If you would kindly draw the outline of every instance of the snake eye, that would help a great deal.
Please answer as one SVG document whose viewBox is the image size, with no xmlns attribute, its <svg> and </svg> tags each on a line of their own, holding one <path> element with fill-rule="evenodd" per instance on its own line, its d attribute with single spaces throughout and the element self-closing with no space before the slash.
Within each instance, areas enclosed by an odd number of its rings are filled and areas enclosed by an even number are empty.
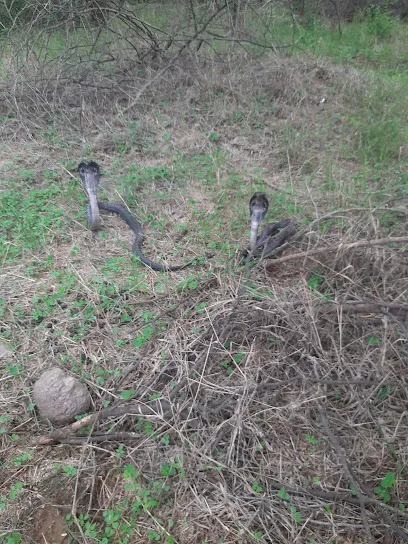
<svg viewBox="0 0 408 544">
<path fill-rule="evenodd" d="M 85 172 L 85 168 L 83 167 L 81 167 L 79 171 L 81 173 L 79 174 L 84 174 Z"/>
</svg>

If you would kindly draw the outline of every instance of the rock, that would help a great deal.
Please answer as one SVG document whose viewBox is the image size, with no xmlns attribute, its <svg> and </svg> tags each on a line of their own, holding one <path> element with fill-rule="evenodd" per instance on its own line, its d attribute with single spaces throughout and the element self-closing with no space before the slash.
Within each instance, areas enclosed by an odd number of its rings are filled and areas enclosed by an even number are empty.
<svg viewBox="0 0 408 544">
<path fill-rule="evenodd" d="M 33 396 L 41 415 L 47 418 L 53 423 L 57 425 L 64 425 L 73 421 L 76 416 L 85 412 L 89 409 L 91 398 L 86 386 L 77 379 L 69 375 L 61 369 L 57 367 L 53 367 L 43 373 L 35 383 L 33 389 Z"/>
</svg>

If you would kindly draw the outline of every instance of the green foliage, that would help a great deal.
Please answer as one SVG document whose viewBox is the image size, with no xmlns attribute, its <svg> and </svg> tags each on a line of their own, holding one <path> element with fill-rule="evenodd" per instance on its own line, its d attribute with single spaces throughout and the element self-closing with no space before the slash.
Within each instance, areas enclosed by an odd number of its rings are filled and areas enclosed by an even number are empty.
<svg viewBox="0 0 408 544">
<path fill-rule="evenodd" d="M 375 4 L 368 7 L 366 22 L 369 34 L 374 36 L 379 39 L 389 39 L 392 35 L 393 30 L 396 26 L 397 22 L 393 16 L 391 10 L 379 4 Z"/>
<path fill-rule="evenodd" d="M 27 462 L 31 460 L 34 454 L 34 450 L 30 450 L 26 452 L 24 452 L 19 456 L 12 458 L 13 463 L 17 466 L 21 466 L 27 463 Z"/>
<path fill-rule="evenodd" d="M 25 250 L 34 250 L 44 247 L 57 230 L 61 230 L 65 224 L 64 213 L 62 209 L 55 205 L 55 199 L 61 195 L 61 189 L 57 186 L 45 189 L 31 189 L 25 194 L 14 184 L 10 184 L 9 189 L 0 193 L 0 258 L 11 261 L 21 256 Z"/>
<path fill-rule="evenodd" d="M 320 285 L 324 282 L 324 277 L 317 273 L 316 273 L 310 277 L 307 282 L 307 284 L 310 289 L 317 290 Z"/>
<path fill-rule="evenodd" d="M 154 332 L 154 327 L 151 325 L 146 325 L 142 330 L 142 332 L 132 341 L 133 345 L 139 348 L 141 348 L 152 336 Z"/>
<path fill-rule="evenodd" d="M 10 490 L 7 495 L 1 495 L 0 498 L 0 511 L 6 508 L 7 504 L 7 502 L 16 498 L 18 494 L 22 492 L 23 490 L 23 484 L 22 482 L 18 482 L 12 485 L 11 484 Z"/>
<path fill-rule="evenodd" d="M 133 502 L 126 498 L 114 505 L 109 509 L 103 512 L 103 523 L 90 522 L 88 514 L 82 514 L 77 518 L 77 522 L 81 527 L 86 536 L 96 539 L 103 544 L 114 543 L 123 544 L 127 544 L 136 526 L 140 506 L 153 507 L 158 504 L 157 501 L 149 500 L 148 494 L 145 494 L 145 500 L 141 502 L 137 500 Z M 133 465 L 127 465 L 122 477 L 128 482 L 125 486 L 125 488 L 134 492 L 140 492 L 142 489 L 136 480 L 138 474 Z M 69 514 L 67 521 L 72 520 Z"/>
<path fill-rule="evenodd" d="M 388 503 L 391 498 L 390 491 L 394 486 L 396 482 L 395 475 L 393 472 L 387 472 L 381 481 L 379 486 L 375 487 L 374 490 L 377 495 L 384 503 Z"/>
<path fill-rule="evenodd" d="M 130 399 L 133 395 L 135 391 L 133 388 L 131 389 L 122 391 L 120 394 L 121 398 L 126 400 Z"/>
<path fill-rule="evenodd" d="M 220 366 L 225 369 L 225 372 L 227 376 L 231 375 L 234 371 L 239 365 L 240 362 L 245 358 L 246 354 L 246 353 L 242 352 L 234 355 L 231 355 L 231 358 L 224 360 L 220 361 Z"/>
<path fill-rule="evenodd" d="M 308 443 L 313 446 L 317 445 L 319 443 L 318 439 L 317 439 L 312 435 L 306 434 L 305 438 Z"/>
<path fill-rule="evenodd" d="M 301 521 L 301 515 L 299 511 L 297 509 L 292 503 L 292 498 L 287 492 L 284 486 L 277 493 L 278 497 L 287 503 L 287 508 L 289 512 L 290 512 L 295 523 L 300 523 Z"/>
<path fill-rule="evenodd" d="M 278 492 L 278 497 L 285 501 L 289 501 L 290 500 L 290 496 L 286 491 L 285 487 L 282 487 Z"/>
<path fill-rule="evenodd" d="M 174 461 L 169 463 L 165 463 L 161 468 L 161 474 L 166 477 L 172 477 L 176 475 L 176 474 L 180 474 L 183 479 L 185 475 L 185 473 L 184 469 L 180 460 L 176 459 Z"/>
<path fill-rule="evenodd" d="M 22 541 L 22 537 L 20 533 L 16 532 L 12 532 L 12 533 L 0 535 L 0 544 L 20 544 Z"/>
<path fill-rule="evenodd" d="M 103 522 L 92 522 L 87 514 L 78 516 L 77 520 L 85 535 L 96 540 L 102 544 L 128 544 L 136 528 L 140 531 L 145 526 L 145 535 L 149 541 L 171 544 L 175 542 L 174 538 L 169 532 L 174 525 L 173 520 L 162 521 L 155 514 L 155 510 L 162 505 L 167 504 L 170 488 L 168 484 L 169 480 L 178 475 L 184 478 L 184 471 L 180 458 L 171 462 L 163 464 L 161 468 L 161 478 L 144 483 L 134 465 L 127 464 L 122 473 L 124 485 L 125 497 L 112 505 L 109 509 L 102 513 Z M 72 521 L 71 515 L 67 515 L 67 521 Z M 123 447 L 119 455 L 124 454 Z M 153 524 L 149 528 L 149 522 Z M 143 524 L 139 523 L 143 519 Z"/>
<path fill-rule="evenodd" d="M 258 482 L 254 481 L 252 485 L 252 490 L 257 493 L 262 493 L 262 488 L 259 484 Z"/>
</svg>

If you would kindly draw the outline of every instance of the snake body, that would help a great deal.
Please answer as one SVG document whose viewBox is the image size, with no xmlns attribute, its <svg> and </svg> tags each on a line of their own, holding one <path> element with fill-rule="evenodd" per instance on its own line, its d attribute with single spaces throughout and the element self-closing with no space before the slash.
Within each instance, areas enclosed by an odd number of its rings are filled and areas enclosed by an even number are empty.
<svg viewBox="0 0 408 544">
<path fill-rule="evenodd" d="M 288 226 L 291 222 L 291 220 L 283 220 L 273 224 L 267 224 L 264 228 L 261 233 L 257 238 L 256 243 L 256 248 L 260 248 L 266 244 L 269 238 L 274 236 L 281 230 Z"/>
<path fill-rule="evenodd" d="M 144 255 L 141 249 L 144 237 L 144 233 L 140 224 L 121 204 L 102 201 L 97 201 L 98 207 L 101 210 L 117 214 L 122 218 L 133 231 L 135 234 L 135 239 L 132 246 L 132 253 L 136 255 L 140 260 L 140 261 L 153 270 L 158 271 L 175 271 L 180 270 L 190 265 L 192 263 L 190 262 L 183 265 L 170 266 L 156 263 L 144 256 Z"/>
<path fill-rule="evenodd" d="M 87 217 L 92 231 L 101 229 L 101 223 L 99 214 L 99 210 L 101 210 L 117 214 L 122 218 L 135 234 L 135 239 L 132 248 L 132 253 L 136 255 L 142 263 L 156 271 L 178 271 L 192 264 L 191 261 L 182 265 L 173 266 L 156 263 L 144 256 L 141 247 L 143 242 L 144 236 L 143 230 L 140 224 L 128 211 L 125 207 L 120 204 L 97 200 L 97 192 L 100 180 L 100 172 L 98 164 L 92 161 L 84 161 L 78 167 L 79 175 L 89 200 L 89 205 L 87 211 Z"/>
</svg>

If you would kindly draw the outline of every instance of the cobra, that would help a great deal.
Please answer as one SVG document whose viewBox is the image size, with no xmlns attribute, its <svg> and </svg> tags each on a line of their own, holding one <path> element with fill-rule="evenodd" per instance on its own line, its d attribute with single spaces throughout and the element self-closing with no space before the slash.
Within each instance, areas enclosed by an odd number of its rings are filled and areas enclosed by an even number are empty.
<svg viewBox="0 0 408 544">
<path fill-rule="evenodd" d="M 100 169 L 98 164 L 93 161 L 82 161 L 78 167 L 78 173 L 89 200 L 89 205 L 87 211 L 87 217 L 92 231 L 98 231 L 101 227 L 101 222 L 99 210 L 110 212 L 119 215 L 135 233 L 135 239 L 132 248 L 132 253 L 136 255 L 145 265 L 156 271 L 175 271 L 180 270 L 192 264 L 192 261 L 181 265 L 173 266 L 156 263 L 144 256 L 141 247 L 143 242 L 144 236 L 143 230 L 139 222 L 129 213 L 127 209 L 120 204 L 97 200 L 97 193 L 100 182 Z"/>
</svg>

